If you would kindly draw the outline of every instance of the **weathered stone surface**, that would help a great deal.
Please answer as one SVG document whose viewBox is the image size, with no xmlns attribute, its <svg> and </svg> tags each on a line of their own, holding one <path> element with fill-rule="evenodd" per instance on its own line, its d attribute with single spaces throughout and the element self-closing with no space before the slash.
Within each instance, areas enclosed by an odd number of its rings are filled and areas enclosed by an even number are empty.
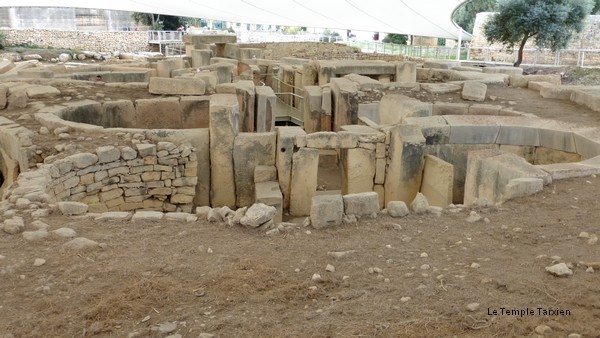
<svg viewBox="0 0 600 338">
<path fill-rule="evenodd" d="M 359 88 L 359 90 L 364 91 L 375 90 L 375 89 L 379 90 L 383 88 L 383 83 L 367 76 L 356 74 L 348 74 L 343 77 L 347 79 L 358 84 Z"/>
<path fill-rule="evenodd" d="M 255 184 L 265 182 L 273 181 L 277 181 L 277 168 L 273 165 L 258 165 L 255 167 L 254 174 L 254 182 Z"/>
<path fill-rule="evenodd" d="M 102 146 L 97 148 L 96 149 L 96 153 L 98 157 L 98 163 L 102 164 L 103 163 L 111 162 L 119 160 L 119 159 L 121 155 L 121 151 L 113 146 Z"/>
<path fill-rule="evenodd" d="M 164 213 L 159 211 L 136 211 L 133 215 L 131 219 L 132 222 L 141 222 L 151 220 L 159 220 L 163 218 L 164 217 Z"/>
<path fill-rule="evenodd" d="M 508 181 L 508 183 L 505 187 L 503 194 L 505 199 L 509 200 L 509 199 L 526 196 L 532 195 L 539 192 L 543 190 L 544 183 L 543 179 L 539 178 L 516 178 Z"/>
<path fill-rule="evenodd" d="M 340 148 L 340 139 L 338 133 L 332 132 L 314 132 L 306 135 L 306 145 L 308 148 L 327 149 L 336 149 Z"/>
<path fill-rule="evenodd" d="M 181 109 L 178 97 L 165 97 L 167 98 L 145 99 L 140 99 L 136 100 L 136 124 L 138 128 L 155 129 L 181 129 Z"/>
<path fill-rule="evenodd" d="M 560 277 L 565 277 L 573 275 L 573 271 L 564 263 L 559 263 L 545 268 L 546 271 L 551 274 Z"/>
<path fill-rule="evenodd" d="M 276 223 L 281 223 L 283 216 L 283 197 L 279 185 L 278 181 L 269 181 L 265 182 L 256 183 L 255 190 L 255 196 L 254 200 L 258 203 L 262 203 L 276 208 L 277 212 L 273 220 Z"/>
<path fill-rule="evenodd" d="M 411 202 L 420 190 L 424 158 L 424 153 L 425 139 L 418 126 L 412 125 L 400 125 L 392 128 L 390 137 L 389 156 L 390 162 L 388 166 L 385 184 L 385 199 L 386 203 L 392 201 L 403 201 L 407 203 Z"/>
<path fill-rule="evenodd" d="M 483 83 L 475 81 L 466 81 L 463 85 L 462 94 L 462 98 L 466 100 L 475 101 L 484 101 L 486 97 L 487 90 L 487 86 Z"/>
<path fill-rule="evenodd" d="M 182 126 L 184 128 L 209 128 L 210 98 L 205 96 L 185 96 L 180 99 Z"/>
<path fill-rule="evenodd" d="M 102 104 L 102 109 L 100 125 L 106 128 L 135 128 L 137 123 L 136 116 L 136 109 L 133 102 L 130 100 L 117 100 L 113 101 L 107 101 Z"/>
<path fill-rule="evenodd" d="M 149 92 L 152 94 L 175 95 L 204 95 L 206 88 L 204 81 L 199 78 L 191 77 L 168 78 L 156 77 L 151 77 L 149 83 Z"/>
<path fill-rule="evenodd" d="M 356 83 L 344 78 L 335 78 L 331 80 L 331 87 L 334 111 L 332 115 L 334 119 L 333 124 L 333 131 L 339 131 L 342 125 L 357 124 L 358 120 L 358 91 L 359 87 Z"/>
<path fill-rule="evenodd" d="M 341 153 L 342 175 L 342 194 L 349 194 L 373 191 L 374 179 L 376 171 L 376 160 L 375 151 L 359 148 L 352 149 L 343 149 Z"/>
<path fill-rule="evenodd" d="M 410 205 L 411 209 L 417 214 L 421 214 L 426 213 L 429 207 L 429 204 L 427 199 L 421 192 L 417 193 Z"/>
<path fill-rule="evenodd" d="M 302 148 L 293 154 L 291 181 L 290 206 L 290 214 L 294 216 L 304 216 L 309 215 L 312 200 L 317 188 L 317 180 L 319 156 L 319 149 Z"/>
<path fill-rule="evenodd" d="M 432 110 L 433 115 L 467 115 L 469 112 L 469 105 L 462 103 L 437 102 L 434 102 L 433 107 L 433 112 Z"/>
<path fill-rule="evenodd" d="M 233 154 L 234 170 L 236 194 L 236 203 L 238 208 L 254 204 L 254 172 L 257 165 L 275 165 L 276 147 L 276 132 L 269 133 L 242 133 L 238 134 L 234 141 Z"/>
<path fill-rule="evenodd" d="M 243 80 L 236 83 L 236 92 L 239 108 L 239 132 L 253 132 L 255 129 L 255 87 L 253 82 L 248 80 Z"/>
<path fill-rule="evenodd" d="M 499 74 L 518 75 L 522 75 L 523 73 L 523 69 L 519 67 L 494 66 L 496 67 L 485 67 L 482 69 L 483 73 L 494 74 Z"/>
<path fill-rule="evenodd" d="M 405 202 L 401 201 L 389 201 L 387 205 L 387 209 L 388 213 L 390 216 L 395 218 L 399 217 L 403 217 L 409 214 L 409 210 Z"/>
<path fill-rule="evenodd" d="M 44 229 L 45 230 L 28 231 L 24 231 L 22 234 L 23 238 L 28 241 L 37 241 L 48 237 L 49 233 Z"/>
<path fill-rule="evenodd" d="M 388 94 L 383 97 L 379 106 L 379 114 L 380 124 L 385 125 L 389 125 L 398 124 L 403 117 L 422 117 L 431 116 L 432 114 L 433 105 L 428 102 L 423 102 L 417 99 L 411 98 L 407 96 L 399 94 Z"/>
<path fill-rule="evenodd" d="M 322 108 L 322 104 L 323 96 L 322 88 L 318 86 L 304 86 L 304 96 L 305 100 L 304 105 L 304 127 L 306 132 L 310 134 L 316 132 L 321 131 Z"/>
<path fill-rule="evenodd" d="M 210 64 L 210 60 L 213 54 L 212 50 L 208 49 L 193 49 L 191 52 L 192 62 L 192 66 L 193 68 L 197 68 L 202 66 L 206 66 Z"/>
<path fill-rule="evenodd" d="M 73 250 L 82 250 L 95 248 L 99 247 L 99 244 L 95 241 L 83 237 L 79 237 L 63 244 L 62 246 L 64 249 Z"/>
<path fill-rule="evenodd" d="M 233 156 L 233 147 L 235 138 L 238 133 L 239 129 L 238 121 L 239 117 L 239 107 L 236 95 L 222 94 L 216 94 L 211 96 L 210 109 L 210 141 L 211 185 L 211 203 L 213 207 L 220 206 L 236 207 L 236 199 Z"/>
<path fill-rule="evenodd" d="M 255 86 L 256 96 L 256 132 L 269 132 L 273 130 L 275 125 L 275 115 L 276 101 L 277 99 L 272 88 L 265 86 Z"/>
<path fill-rule="evenodd" d="M 310 213 L 310 220 L 313 227 L 318 229 L 341 224 L 344 211 L 344 205 L 342 196 L 334 194 L 332 195 L 317 195 L 312 198 Z"/>
<path fill-rule="evenodd" d="M 457 92 L 461 90 L 461 86 L 456 84 L 446 83 L 422 83 L 421 85 L 421 89 L 429 93 L 434 94 L 445 94 L 450 93 Z"/>
<path fill-rule="evenodd" d="M 454 170 L 453 165 L 434 156 L 430 155 L 426 155 L 425 158 L 422 182 L 421 192 L 427 199 L 430 205 L 436 206 L 444 208 L 453 202 L 453 198 Z"/>
<path fill-rule="evenodd" d="M 247 209 L 245 215 L 241 218 L 240 223 L 244 225 L 256 228 L 270 221 L 272 221 L 275 216 L 277 211 L 275 207 L 271 206 L 261 203 L 256 203 Z"/>
<path fill-rule="evenodd" d="M 297 136 L 302 135 L 306 135 L 305 131 L 299 127 L 279 127 L 277 130 L 277 148 L 276 163 L 278 178 L 284 199 L 284 204 L 283 208 L 287 210 L 290 206 L 291 185 L 292 169 L 292 161 L 296 139 Z"/>
<path fill-rule="evenodd" d="M 395 82 L 414 83 L 417 81 L 416 76 L 416 62 L 400 62 L 396 63 Z"/>
<path fill-rule="evenodd" d="M 368 192 L 349 194 L 343 195 L 344 209 L 344 213 L 348 215 L 363 216 L 369 216 L 375 213 L 379 213 L 379 197 L 377 193 L 372 191 Z"/>
<path fill-rule="evenodd" d="M 82 153 L 78 154 L 72 155 L 66 158 L 68 160 L 72 162 L 76 168 L 82 169 L 90 166 L 98 161 L 98 159 L 97 155 L 89 153 Z"/>
<path fill-rule="evenodd" d="M 97 221 L 124 221 L 129 219 L 133 215 L 129 212 L 119 211 L 113 211 L 109 212 L 106 212 L 102 213 L 94 219 Z"/>
<path fill-rule="evenodd" d="M 83 203 L 75 202 L 71 202 L 65 201 L 63 202 L 59 202 L 57 203 L 58 207 L 62 214 L 67 216 L 80 215 L 85 214 L 88 210 L 88 205 Z"/>
</svg>

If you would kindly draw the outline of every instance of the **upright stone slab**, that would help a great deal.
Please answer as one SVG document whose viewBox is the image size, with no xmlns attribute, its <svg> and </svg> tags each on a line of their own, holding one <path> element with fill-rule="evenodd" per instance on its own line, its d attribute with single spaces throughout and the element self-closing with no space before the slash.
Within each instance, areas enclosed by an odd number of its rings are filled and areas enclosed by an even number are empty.
<svg viewBox="0 0 600 338">
<path fill-rule="evenodd" d="M 234 170 L 237 200 L 236 204 L 238 208 L 250 206 L 255 202 L 254 175 L 255 167 L 259 165 L 275 165 L 276 137 L 276 132 L 268 133 L 239 133 L 235 139 L 234 144 L 233 152 Z"/>
<path fill-rule="evenodd" d="M 310 214 L 311 202 L 317 188 L 317 182 L 319 155 L 319 149 L 301 148 L 293 155 L 291 188 L 290 197 L 290 215 L 295 216 L 306 216 Z"/>
<path fill-rule="evenodd" d="M 181 129 L 181 110 L 178 97 L 165 97 L 167 98 L 147 99 L 140 99 L 136 100 L 136 125 L 138 128 L 153 129 Z"/>
<path fill-rule="evenodd" d="M 321 87 L 317 86 L 304 86 L 304 113 L 304 129 L 308 134 L 321 131 L 322 102 L 322 91 Z"/>
<path fill-rule="evenodd" d="M 208 68 L 211 70 L 215 71 L 217 75 L 217 84 L 227 83 L 231 83 L 232 81 L 232 71 L 234 67 L 235 66 L 230 63 L 226 62 L 220 62 L 213 64 Z"/>
<path fill-rule="evenodd" d="M 275 223 L 281 223 L 283 214 L 283 199 L 279 185 L 279 183 L 275 181 L 269 181 L 267 182 L 256 183 L 255 190 L 255 203 L 262 203 L 276 208 L 277 212 L 274 218 Z"/>
<path fill-rule="evenodd" d="M 292 161 L 294 153 L 295 143 L 296 137 L 300 135 L 306 135 L 305 131 L 300 127 L 279 127 L 277 130 L 277 147 L 276 164 L 279 181 L 284 200 L 283 208 L 287 211 L 290 207 L 291 181 L 292 169 Z"/>
<path fill-rule="evenodd" d="M 430 155 L 426 155 L 425 158 L 422 183 L 421 188 L 421 192 L 427 199 L 430 205 L 436 206 L 444 208 L 453 202 L 453 190 L 454 170 L 453 165 L 434 156 Z"/>
<path fill-rule="evenodd" d="M 132 100 L 116 100 L 114 101 L 107 101 L 102 104 L 102 112 L 101 125 L 106 128 L 136 128 L 136 110 Z"/>
<path fill-rule="evenodd" d="M 195 68 L 210 65 L 210 60 L 212 56 L 212 51 L 209 49 L 195 49 L 191 51 L 192 63 L 192 67 Z"/>
<path fill-rule="evenodd" d="M 341 153 L 342 173 L 342 195 L 374 191 L 373 190 L 375 173 L 376 171 L 376 157 L 375 150 L 371 150 L 360 148 L 355 148 L 351 149 L 343 149 Z"/>
<path fill-rule="evenodd" d="M 395 82 L 409 83 L 413 83 L 417 82 L 416 75 L 416 62 L 397 62 L 396 65 Z"/>
<path fill-rule="evenodd" d="M 184 96 L 180 98 L 182 129 L 199 128 L 209 128 L 210 97 L 204 96 Z"/>
<path fill-rule="evenodd" d="M 313 61 L 302 65 L 302 83 L 303 87 L 312 86 L 314 86 L 318 84 L 318 64 Z"/>
<path fill-rule="evenodd" d="M 236 205 L 236 197 L 233 160 L 233 151 L 234 141 L 239 129 L 238 123 L 239 117 L 239 107 L 236 95 L 222 94 L 216 94 L 211 96 L 210 103 L 210 149 L 211 171 L 211 206 L 216 207 L 227 206 L 233 209 Z"/>
<path fill-rule="evenodd" d="M 171 73 L 175 68 L 176 70 L 176 62 L 172 59 L 164 59 L 162 60 L 158 60 L 156 64 L 157 68 L 157 76 L 160 77 L 169 78 L 171 77 Z"/>
<path fill-rule="evenodd" d="M 204 81 L 199 78 L 191 77 L 168 78 L 152 77 L 149 83 L 149 92 L 152 94 L 179 95 L 204 95 L 206 88 Z"/>
<path fill-rule="evenodd" d="M 331 86 L 333 101 L 333 105 L 334 109 L 333 114 L 333 131 L 339 131 L 341 126 L 352 124 L 358 124 L 358 91 L 359 87 L 358 84 L 345 78 L 336 78 L 331 80 Z"/>
<path fill-rule="evenodd" d="M 334 64 L 330 62 L 326 61 L 320 61 L 319 65 L 318 80 L 318 84 L 319 86 L 323 86 L 329 83 L 330 83 L 331 79 L 336 77 L 335 76 L 335 72 L 336 68 Z"/>
<path fill-rule="evenodd" d="M 356 193 L 343 195 L 344 209 L 344 213 L 348 215 L 363 216 L 369 216 L 375 213 L 378 213 L 380 209 L 379 206 L 379 197 L 376 192 L 370 191 L 371 192 Z"/>
<path fill-rule="evenodd" d="M 314 228 L 318 229 L 341 224 L 344 212 L 344 205 L 342 196 L 338 194 L 332 194 L 330 195 L 317 195 L 312 198 L 311 205 L 310 216 L 311 224 Z"/>
<path fill-rule="evenodd" d="M 255 129 L 255 87 L 253 82 L 248 80 L 243 80 L 236 83 L 236 93 L 240 110 L 240 131 L 245 132 L 253 132 Z"/>
<path fill-rule="evenodd" d="M 400 94 L 391 94 L 383 96 L 379 106 L 379 121 L 381 125 L 390 124 L 396 124 L 400 123 L 401 119 L 405 117 L 425 117 L 432 116 L 433 106 L 431 103 L 422 101 Z"/>
<path fill-rule="evenodd" d="M 255 86 L 256 96 L 256 132 L 269 132 L 274 130 L 275 124 L 275 119 L 276 97 L 274 93 L 273 89 L 267 86 Z"/>
<path fill-rule="evenodd" d="M 321 131 L 332 131 L 333 127 L 332 126 L 332 98 L 331 89 L 327 87 L 322 88 L 322 93 L 321 120 L 320 125 Z"/>
<path fill-rule="evenodd" d="M 384 186 L 385 190 L 385 200 L 386 204 L 390 201 L 403 201 L 406 203 L 411 203 L 420 189 L 423 169 L 425 140 L 419 127 L 415 125 L 400 125 L 393 127 L 390 131 L 389 160 L 389 164 Z"/>
</svg>

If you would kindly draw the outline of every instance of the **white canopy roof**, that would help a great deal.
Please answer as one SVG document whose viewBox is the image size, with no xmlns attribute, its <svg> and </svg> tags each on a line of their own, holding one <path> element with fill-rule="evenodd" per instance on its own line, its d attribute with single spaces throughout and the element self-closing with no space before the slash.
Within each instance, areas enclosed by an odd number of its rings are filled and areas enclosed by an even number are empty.
<svg viewBox="0 0 600 338">
<path fill-rule="evenodd" d="M 247 23 L 328 28 L 405 34 L 458 39 L 459 29 L 451 20 L 451 14 L 464 0 L 216 0 L 210 1 L 200 0 L 108 0 L 84 1 L 80 0 L 0 0 L 0 7 L 64 7 L 104 9 L 161 14 Z M 469 36 L 463 32 L 463 38 Z"/>
</svg>

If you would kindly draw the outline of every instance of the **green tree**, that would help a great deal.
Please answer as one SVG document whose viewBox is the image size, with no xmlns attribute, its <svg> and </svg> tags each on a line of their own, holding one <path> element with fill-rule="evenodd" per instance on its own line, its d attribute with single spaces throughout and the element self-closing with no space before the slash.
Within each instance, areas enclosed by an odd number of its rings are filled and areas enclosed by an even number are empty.
<svg viewBox="0 0 600 338">
<path fill-rule="evenodd" d="M 473 0 L 466 2 L 455 11 L 452 18 L 461 28 L 467 32 L 471 33 L 473 32 L 476 15 L 481 12 L 490 12 L 495 10 L 497 4 L 497 0 Z"/>
<path fill-rule="evenodd" d="M 407 45 L 408 36 L 403 34 L 388 33 L 386 36 L 381 42 L 388 43 Z"/>
<path fill-rule="evenodd" d="M 534 45 L 539 48 L 549 48 L 554 51 L 566 47 L 575 32 L 581 32 L 584 26 L 586 16 L 591 12 L 592 5 L 590 0 L 501 0 L 498 4 L 498 12 L 490 17 L 484 25 L 484 34 L 490 43 L 498 42 L 509 48 L 519 45 L 518 58 L 514 64 L 517 68 L 522 63 L 524 46 L 530 38 L 534 38 Z"/>
<path fill-rule="evenodd" d="M 600 0 L 594 0 L 593 7 L 591 14 L 598 14 L 600 11 Z"/>
<path fill-rule="evenodd" d="M 166 15 L 146 13 L 142 13 L 134 12 L 131 16 L 137 24 L 141 23 L 144 25 L 149 26 L 154 30 L 177 30 L 181 26 L 185 24 L 188 18 L 183 17 Z"/>
</svg>

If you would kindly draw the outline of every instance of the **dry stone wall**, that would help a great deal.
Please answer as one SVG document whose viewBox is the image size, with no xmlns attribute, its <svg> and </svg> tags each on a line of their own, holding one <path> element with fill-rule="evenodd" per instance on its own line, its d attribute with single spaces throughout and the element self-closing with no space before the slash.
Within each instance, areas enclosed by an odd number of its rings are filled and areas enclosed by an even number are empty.
<svg viewBox="0 0 600 338">
<path fill-rule="evenodd" d="M 158 144 L 137 144 L 136 148 L 107 146 L 98 147 L 95 153 L 80 153 L 56 161 L 48 166 L 49 175 L 52 179 L 46 190 L 51 201 L 78 201 L 88 204 L 92 212 L 117 211 L 126 211 L 138 209 L 191 212 L 197 181 L 197 170 L 198 162 L 194 148 L 184 145 L 178 146 L 170 142 L 158 142 Z"/>
<path fill-rule="evenodd" d="M 141 31 L 116 31 L 111 32 L 105 31 L 69 31 L 38 29 L 10 29 L 2 31 L 6 34 L 6 45 L 36 45 L 43 48 L 50 48 L 48 47 L 108 52 L 117 51 L 124 52 L 147 51 L 151 51 L 147 37 L 147 32 Z"/>
</svg>

